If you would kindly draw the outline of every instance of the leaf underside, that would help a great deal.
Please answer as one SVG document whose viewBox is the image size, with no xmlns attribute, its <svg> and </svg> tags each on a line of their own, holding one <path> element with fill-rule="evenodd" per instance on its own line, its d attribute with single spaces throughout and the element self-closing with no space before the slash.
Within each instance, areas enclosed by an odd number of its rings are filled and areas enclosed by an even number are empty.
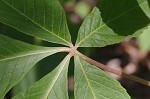
<svg viewBox="0 0 150 99">
<path fill-rule="evenodd" d="M 142 33 L 144 28 L 150 23 L 150 19 L 146 16 L 140 6 L 145 5 L 145 0 L 141 0 L 143 1 L 138 3 L 137 2 L 136 0 L 116 0 L 112 1 L 108 0 L 104 0 L 99 4 L 93 10 L 87 17 L 84 21 L 82 25 L 79 30 L 76 45 L 80 47 L 102 47 L 104 46 L 113 44 L 118 43 L 122 41 L 126 38 L 129 37 L 133 37 L 138 35 Z M 100 8 L 100 12 L 99 10 Z"/>
<path fill-rule="evenodd" d="M 87 17 L 79 30 L 76 45 L 79 47 L 101 47 L 121 42 L 123 40 L 128 37 L 133 37 L 138 35 L 142 33 L 145 28 L 150 22 L 150 10 L 147 6 L 149 0 L 101 0 L 101 3 L 97 5 Z M 70 34 L 68 30 L 65 13 L 64 13 L 63 9 L 57 0 L 0 0 L 0 22 L 9 26 L 21 32 L 41 39 L 49 42 L 61 44 L 68 46 L 71 46 L 71 39 Z M 67 48 L 59 47 L 44 47 L 36 46 L 21 42 L 2 35 L 0 33 L 0 98 L 3 98 L 6 93 L 23 78 L 26 74 L 37 62 L 46 57 L 55 53 L 62 51 Z M 76 99 L 109 99 L 107 98 L 116 99 L 130 99 L 130 98 L 126 91 L 118 82 L 101 70 L 92 65 L 87 63 L 77 56 L 75 56 L 75 90 L 74 94 Z M 70 59 L 70 55 L 68 55 L 52 72 L 48 74 L 28 89 L 23 93 L 21 93 L 14 97 L 14 99 L 31 99 L 35 98 L 39 99 L 43 98 L 44 99 L 48 98 L 51 99 L 68 99 L 67 86 L 67 77 L 68 67 Z"/>
<path fill-rule="evenodd" d="M 52 72 L 48 74 L 40 80 L 34 85 L 29 88 L 25 93 L 21 93 L 13 98 L 14 99 L 34 99 L 32 98 L 37 99 L 68 99 L 67 84 L 67 76 L 68 68 L 70 57 L 70 55 L 68 55 L 68 57 L 67 55 L 65 59 L 64 57 L 64 59 Z"/>
<path fill-rule="evenodd" d="M 46 57 L 53 54 L 58 52 L 62 49 L 65 49 L 63 48 L 47 47 L 43 47 L 35 46 L 18 41 L 12 39 L 2 35 L 0 35 L 0 98 L 2 98 L 6 93 L 10 89 L 20 81 L 25 75 L 37 62 Z"/>
<path fill-rule="evenodd" d="M 109 76 L 103 71 L 96 67 L 86 62 L 79 57 L 77 56 L 75 56 L 75 99 L 130 99 L 130 98 L 126 91 L 116 80 Z"/>
<path fill-rule="evenodd" d="M 28 35 L 34 36 L 49 42 L 57 43 L 69 46 L 70 42 L 71 44 L 71 40 L 70 36 L 66 22 L 66 17 L 62 7 L 61 6 L 57 0 L 23 0 L 25 1 L 19 0 L 1 0 L 0 3 L 0 22 L 1 22 L 10 26 L 17 30 L 18 30 Z"/>
</svg>

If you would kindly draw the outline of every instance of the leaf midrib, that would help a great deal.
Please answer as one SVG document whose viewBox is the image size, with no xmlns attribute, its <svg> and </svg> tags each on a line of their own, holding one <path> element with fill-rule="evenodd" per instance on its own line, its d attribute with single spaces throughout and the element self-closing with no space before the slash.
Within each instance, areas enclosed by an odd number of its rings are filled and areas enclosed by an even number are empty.
<svg viewBox="0 0 150 99">
<path fill-rule="evenodd" d="M 14 7 L 9 4 L 9 3 L 4 0 L 2 0 L 3 2 L 17 12 L 21 15 L 23 16 L 38 26 L 44 30 L 50 33 L 58 38 L 68 44 L 69 47 L 70 42 L 69 42 L 66 40 L 60 37 L 54 33 L 45 28 L 39 24 L 35 22 L 33 22 L 35 21 L 31 19 L 24 14 L 22 13 Z M 13 28 L 14 28 L 14 27 L 13 26 Z"/>
<path fill-rule="evenodd" d="M 58 72 L 54 78 L 54 79 L 50 85 L 48 90 L 44 98 L 45 99 L 47 98 L 50 92 L 54 86 L 56 81 L 57 81 L 64 68 L 66 64 L 70 58 L 71 57 L 70 54 L 68 54 L 65 60 L 61 66 L 61 67 Z"/>
<path fill-rule="evenodd" d="M 94 98 L 95 99 L 96 99 L 96 97 L 90 84 L 87 77 L 82 65 L 80 61 L 78 56 L 77 55 L 77 59 L 79 63 L 83 73 L 85 77 L 89 87 L 90 87 L 90 89 Z"/>
<path fill-rule="evenodd" d="M 77 55 L 77 58 L 79 62 L 81 68 L 85 77 L 90 88 L 93 95 L 94 99 L 96 99 L 96 97 L 91 86 L 89 81 L 91 80 L 89 79 L 88 78 L 85 71 L 84 70 L 81 62 L 80 61 L 79 57 Z M 108 88 L 120 94 L 124 97 L 125 97 L 123 94 L 115 90 L 104 85 L 96 82 L 94 81 L 96 83 Z M 99 95 L 104 97 L 108 99 L 109 99 L 109 98 L 102 95 Z M 93 81 L 92 79 L 91 81 Z M 107 80 L 108 80 L 108 79 L 107 78 Z"/>
<path fill-rule="evenodd" d="M 146 2 L 144 1 L 142 2 L 138 5 L 134 7 L 129 9 L 118 16 L 108 21 L 107 23 L 100 26 L 96 29 L 90 33 L 89 34 L 89 35 L 84 38 L 77 44 L 75 45 L 78 46 L 86 39 L 93 34 L 98 30 L 109 23 L 110 22 L 124 15 L 133 9 L 134 9 L 143 4 L 144 3 Z"/>
<path fill-rule="evenodd" d="M 48 50 L 45 51 L 43 50 L 36 53 L 31 53 L 30 55 L 30 53 L 22 55 L 20 55 L 12 57 L 1 59 L 0 58 L 0 63 L 2 61 L 11 60 L 17 58 L 26 57 L 27 56 L 31 56 L 39 54 L 43 54 L 55 52 L 59 52 L 68 50 L 68 48 L 60 48 L 58 49 L 52 50 L 50 50 L 46 51 Z"/>
</svg>

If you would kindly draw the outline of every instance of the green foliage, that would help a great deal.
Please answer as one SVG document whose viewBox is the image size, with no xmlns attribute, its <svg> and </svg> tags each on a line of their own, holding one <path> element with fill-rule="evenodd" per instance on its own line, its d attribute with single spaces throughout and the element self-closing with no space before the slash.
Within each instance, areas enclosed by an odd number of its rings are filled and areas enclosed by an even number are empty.
<svg viewBox="0 0 150 99">
<path fill-rule="evenodd" d="M 150 38 L 149 40 L 150 34 L 150 24 L 147 29 L 143 31 L 145 32 L 139 36 L 138 39 L 138 43 L 142 52 L 145 53 L 147 53 L 150 49 Z M 149 4 L 150 6 L 150 0 L 145 0 L 144 1 L 143 5 L 140 6 L 145 13 L 150 20 L 150 9 Z M 143 1 L 143 0 L 138 0 L 139 3 Z"/>
<path fill-rule="evenodd" d="M 107 98 L 114 99 L 130 99 L 130 98 L 126 92 L 121 86 L 118 82 L 101 70 L 84 61 L 80 58 L 77 55 L 75 58 L 75 98 L 78 99 L 109 99 Z M 79 94 L 82 93 L 84 94 Z"/>
<path fill-rule="evenodd" d="M 24 94 L 20 93 L 19 96 L 14 97 L 14 99 L 20 99 L 20 95 L 22 95 L 21 99 L 34 99 L 32 98 L 39 99 L 44 99 L 48 98 L 53 99 L 68 99 L 67 88 L 67 74 L 68 68 L 70 57 L 70 55 L 68 55 L 60 64 L 57 68 L 50 73 L 48 74 L 39 81 L 33 86 L 28 89 Z"/>
<path fill-rule="evenodd" d="M 145 53 L 149 52 L 150 50 L 150 37 L 149 39 L 150 35 L 150 24 L 148 28 L 148 29 L 145 30 L 143 34 L 141 34 L 138 38 L 138 43 L 142 52 Z"/>
<path fill-rule="evenodd" d="M 90 15 L 86 18 L 81 27 L 78 33 L 77 46 L 84 47 L 102 47 L 107 45 L 114 44 L 120 42 L 124 39 L 128 37 L 133 37 L 138 35 L 142 33 L 143 31 L 143 27 L 147 26 L 148 23 L 149 25 L 150 19 L 146 17 L 144 13 L 139 6 L 140 5 L 141 5 L 146 2 L 141 2 L 138 4 L 136 0 L 128 1 L 130 0 L 115 0 L 111 1 L 107 0 L 103 0 L 99 5 L 98 3 L 98 8 L 94 8 Z M 99 10 L 100 8 L 100 12 Z"/>
<path fill-rule="evenodd" d="M 0 3 L 0 10 L 1 8 L 0 17 L 1 22 L 6 24 L 14 28 L 23 33 L 37 37 L 50 42 L 60 43 L 61 44 L 68 45 L 71 41 L 69 32 L 67 26 L 65 16 L 63 9 L 60 5 L 57 0 L 35 0 L 37 1 L 31 0 L 26 0 L 25 2 L 18 0 L 13 0 L 15 1 L 9 0 L 1 0 Z"/>
<path fill-rule="evenodd" d="M 82 1 L 78 3 L 75 8 L 75 12 L 82 18 L 85 18 L 88 14 L 90 10 L 90 9 L 89 5 Z M 82 10 L 81 11 L 81 9 L 82 9 Z"/>
<path fill-rule="evenodd" d="M 118 99 L 129 99 L 129 96 L 123 87 L 114 79 L 101 70 L 86 62 L 81 59 L 76 53 L 76 51 L 72 45 L 69 31 L 67 25 L 65 14 L 61 5 L 57 0 L 27 0 L 23 1 L 19 0 L 0 0 L 0 22 L 9 26 L 21 32 L 31 36 L 36 37 L 42 40 L 50 42 L 64 45 L 70 47 L 47 47 L 37 46 L 29 44 L 16 40 L 10 38 L 0 34 L 0 98 L 3 98 L 8 91 L 14 86 L 19 83 L 31 68 L 38 62 L 44 58 L 58 52 L 70 52 L 59 65 L 51 72 L 45 76 L 40 80 L 32 86 L 28 88 L 25 92 L 22 92 L 15 96 L 14 99 L 32 99 L 30 98 L 43 99 L 47 98 L 52 99 L 68 99 L 67 86 L 67 77 L 69 61 L 73 54 L 75 57 L 75 90 L 74 94 L 76 99 L 103 99 L 107 98 Z M 147 26 L 150 22 L 149 16 L 150 14 L 147 0 L 114 0 L 112 1 L 108 0 L 104 0 L 99 3 L 86 18 L 83 23 L 79 30 L 76 45 L 78 47 L 101 47 L 112 44 L 118 43 L 122 41 L 128 37 L 134 37 L 142 33 Z"/>
<path fill-rule="evenodd" d="M 35 46 L 31 45 L 18 41 L 11 39 L 2 35 L 0 35 L 0 53 L 1 51 L 0 58 L 0 78 L 0 97 L 7 93 L 6 92 L 20 81 L 25 75 L 37 62 L 46 57 L 55 53 L 59 52 L 61 49 L 63 52 L 64 48 L 57 48 L 53 47 L 51 48 Z"/>
</svg>

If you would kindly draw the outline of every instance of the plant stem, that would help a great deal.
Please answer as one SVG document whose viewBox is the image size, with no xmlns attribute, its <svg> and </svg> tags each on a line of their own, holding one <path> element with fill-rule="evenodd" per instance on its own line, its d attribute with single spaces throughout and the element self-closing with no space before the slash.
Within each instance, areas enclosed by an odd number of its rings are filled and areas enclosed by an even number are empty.
<svg viewBox="0 0 150 99">
<path fill-rule="evenodd" d="M 150 87 L 150 81 L 145 80 L 141 78 L 137 77 L 136 76 L 127 74 L 121 71 L 116 70 L 111 68 L 96 61 L 88 57 L 77 51 L 76 50 L 76 54 L 80 57 L 87 62 L 100 68 L 105 71 L 107 71 L 120 76 L 130 79 L 134 81 L 145 85 Z"/>
</svg>

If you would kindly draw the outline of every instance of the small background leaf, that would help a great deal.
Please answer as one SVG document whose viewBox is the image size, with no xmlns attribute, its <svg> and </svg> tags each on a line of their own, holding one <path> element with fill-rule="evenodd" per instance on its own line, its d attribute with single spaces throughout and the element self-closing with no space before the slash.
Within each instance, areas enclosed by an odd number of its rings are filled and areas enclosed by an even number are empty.
<svg viewBox="0 0 150 99">
<path fill-rule="evenodd" d="M 144 53 L 148 53 L 146 52 L 150 51 L 150 38 L 149 40 L 150 34 L 150 24 L 146 30 L 144 30 L 144 31 L 138 38 L 138 43 L 142 52 Z M 150 0 L 137 0 L 139 3 L 144 1 L 145 2 L 141 5 L 140 6 L 145 13 L 149 18 L 150 20 Z"/>
<path fill-rule="evenodd" d="M 150 24 L 148 28 L 148 29 L 145 30 L 138 38 L 138 43 L 142 52 L 144 53 L 148 53 L 146 52 L 150 51 Z"/>
<path fill-rule="evenodd" d="M 150 0 L 138 0 L 136 1 L 140 4 L 141 2 L 142 4 L 140 6 L 141 8 L 147 16 L 148 17 L 150 18 Z M 142 2 L 143 2 L 144 3 L 142 3 Z"/>
</svg>

